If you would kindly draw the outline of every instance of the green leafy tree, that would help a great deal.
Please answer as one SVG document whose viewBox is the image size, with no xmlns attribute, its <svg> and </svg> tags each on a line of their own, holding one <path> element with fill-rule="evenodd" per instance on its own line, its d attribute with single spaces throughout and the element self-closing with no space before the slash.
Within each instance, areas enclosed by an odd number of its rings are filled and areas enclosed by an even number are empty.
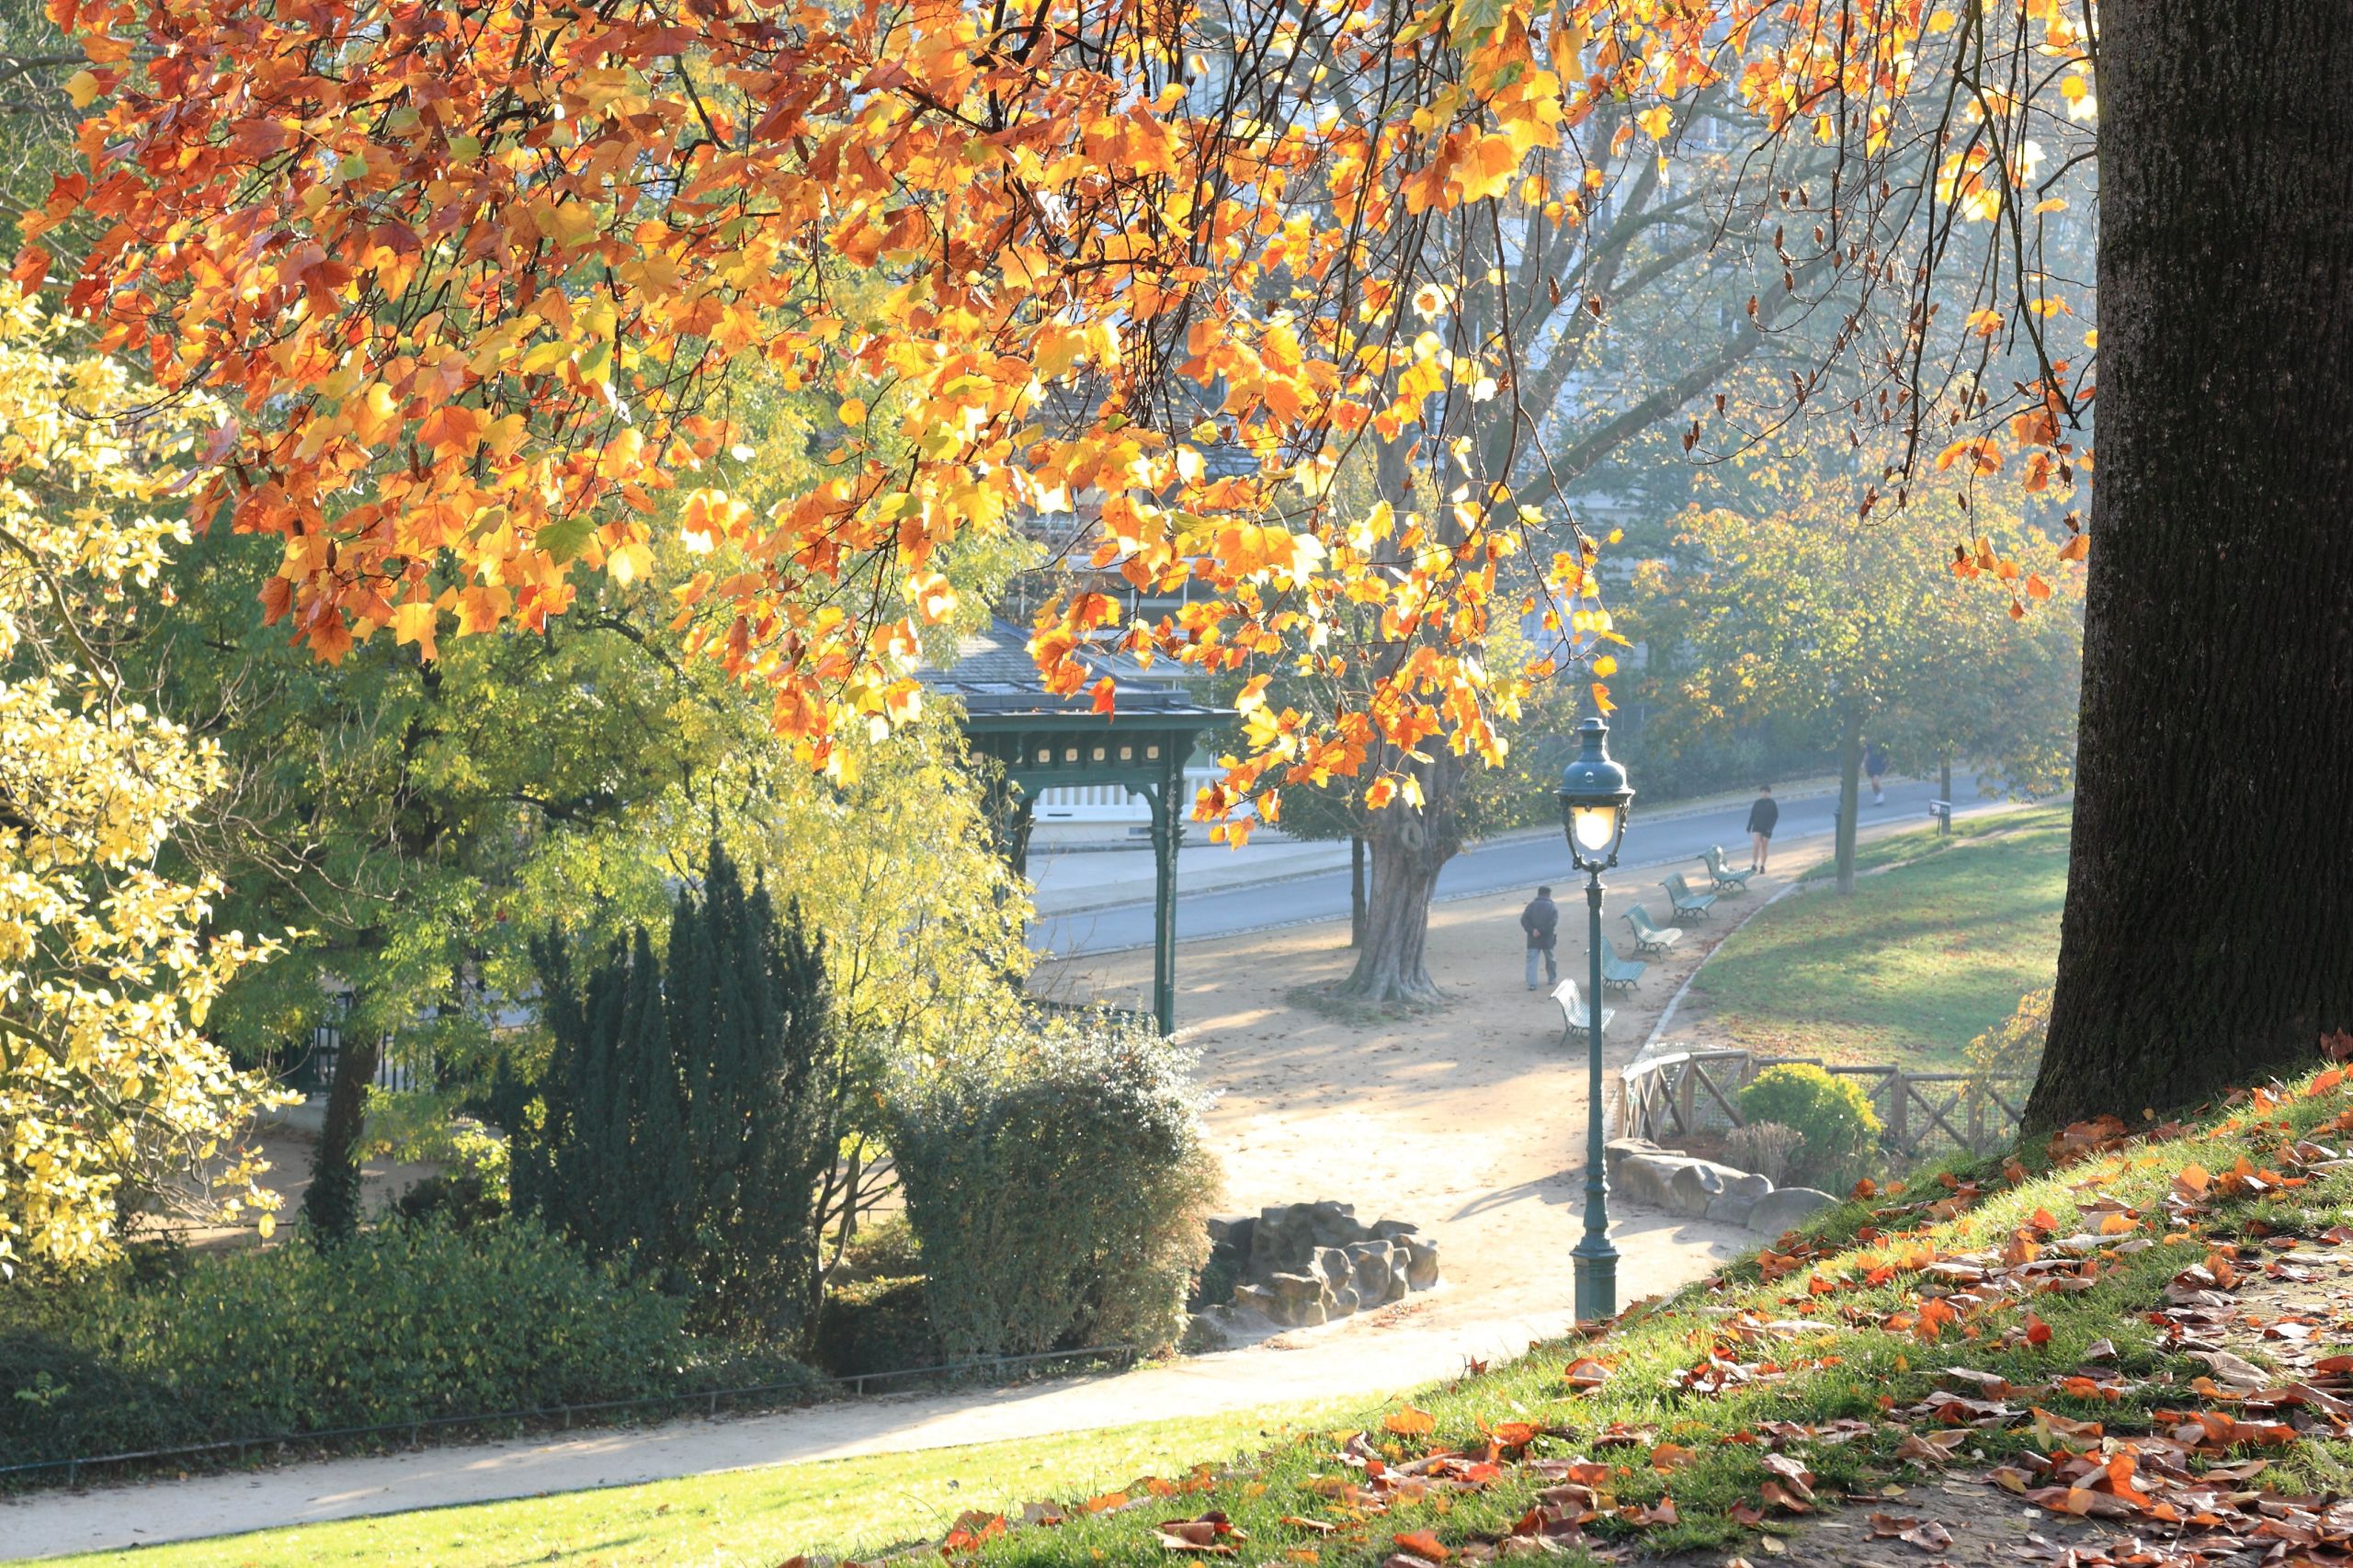
<svg viewBox="0 0 2353 1568">
<path fill-rule="evenodd" d="M 1802 468 L 1770 506 L 1695 512 L 1672 554 L 1638 571 L 1627 620 L 1649 652 L 1643 680 L 1665 710 L 1651 722 L 1721 727 L 1766 722 L 1794 727 L 1836 751 L 1840 778 L 1837 888 L 1851 892 L 1860 767 L 1867 739 L 1877 739 L 1899 755 L 1929 757 L 1946 746 L 2023 790 L 2063 787 L 2073 745 L 2074 695 L 2080 665 L 2079 578 L 2071 574 L 2023 585 L 2042 608 L 2017 624 L 2002 609 L 2007 600 L 1974 592 L 1946 568 L 1951 538 L 1970 527 L 2012 554 L 2031 528 L 2012 516 L 1995 521 L 1994 497 L 1980 496 L 1973 524 L 1934 523 L 1926 506 L 1858 521 L 1846 487 Z"/>
</svg>

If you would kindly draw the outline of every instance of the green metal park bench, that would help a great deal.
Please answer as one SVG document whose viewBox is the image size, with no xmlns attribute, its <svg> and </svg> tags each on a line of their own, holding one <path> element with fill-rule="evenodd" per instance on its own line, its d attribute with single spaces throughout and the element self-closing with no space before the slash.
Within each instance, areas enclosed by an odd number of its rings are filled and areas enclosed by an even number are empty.
<svg viewBox="0 0 2353 1568">
<path fill-rule="evenodd" d="M 1711 846 L 1701 858 L 1707 866 L 1713 887 L 1718 891 L 1733 893 L 1745 892 L 1748 881 L 1756 873 L 1754 869 L 1735 869 L 1728 863 L 1722 846 Z"/>
<path fill-rule="evenodd" d="M 1674 874 L 1660 884 L 1669 896 L 1675 920 L 1707 918 L 1717 896 L 1712 893 L 1703 893 L 1691 887 L 1687 878 L 1680 872 Z"/>
<path fill-rule="evenodd" d="M 1611 988 L 1629 990 L 1638 986 L 1647 970 L 1647 964 L 1640 960 L 1622 958 L 1616 951 L 1613 946 L 1605 942 L 1601 953 L 1601 968 L 1605 991 Z"/>
<path fill-rule="evenodd" d="M 1593 1027 L 1592 1015 L 1574 979 L 1563 979 L 1552 994 L 1553 999 L 1561 1006 L 1564 1019 L 1564 1041 L 1572 1045 L 1590 1035 Z M 1615 1014 L 1614 1009 L 1604 1006 L 1599 1010 L 1600 1025 L 1605 1033 Z"/>
<path fill-rule="evenodd" d="M 1654 922 L 1644 908 L 1639 904 L 1630 908 L 1625 916 L 1635 936 L 1636 953 L 1664 954 L 1682 939 L 1684 933 L 1673 926 L 1661 926 Z"/>
</svg>

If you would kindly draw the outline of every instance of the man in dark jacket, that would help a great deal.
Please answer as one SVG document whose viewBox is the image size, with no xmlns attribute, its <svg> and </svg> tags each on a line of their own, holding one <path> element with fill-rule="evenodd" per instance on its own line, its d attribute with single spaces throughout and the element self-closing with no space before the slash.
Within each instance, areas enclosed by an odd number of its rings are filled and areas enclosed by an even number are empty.
<svg viewBox="0 0 2353 1568">
<path fill-rule="evenodd" d="M 1540 990 L 1538 976 L 1540 952 L 1547 987 L 1558 983 L 1555 949 L 1559 915 L 1548 886 L 1539 888 L 1535 896 L 1524 908 L 1519 920 L 1526 936 L 1526 974 L 1528 990 Z"/>
<path fill-rule="evenodd" d="M 1753 844 L 1752 870 L 1760 874 L 1766 870 L 1770 838 L 1778 824 L 1779 807 L 1772 796 L 1769 784 L 1760 785 L 1758 797 L 1752 806 L 1747 824 Z"/>
</svg>

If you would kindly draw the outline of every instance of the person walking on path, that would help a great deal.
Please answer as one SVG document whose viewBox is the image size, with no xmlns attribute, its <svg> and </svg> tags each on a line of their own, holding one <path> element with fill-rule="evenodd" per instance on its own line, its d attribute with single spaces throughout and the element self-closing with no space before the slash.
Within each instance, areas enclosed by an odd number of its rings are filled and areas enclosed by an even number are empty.
<svg viewBox="0 0 2353 1568">
<path fill-rule="evenodd" d="M 1540 990 L 1538 977 L 1540 953 L 1547 986 L 1558 983 L 1558 974 L 1555 953 L 1559 915 L 1549 886 L 1541 886 L 1521 913 L 1520 923 L 1526 935 L 1526 979 L 1529 991 Z"/>
<path fill-rule="evenodd" d="M 1872 790 L 1875 804 L 1884 804 L 1883 779 L 1888 768 L 1888 759 L 1882 747 L 1875 741 L 1868 744 L 1864 760 L 1864 768 Z"/>
<path fill-rule="evenodd" d="M 1758 798 L 1753 804 L 1746 826 L 1752 837 L 1752 871 L 1760 874 L 1766 871 L 1770 838 L 1778 824 L 1779 805 L 1772 796 L 1769 784 L 1760 785 Z"/>
</svg>

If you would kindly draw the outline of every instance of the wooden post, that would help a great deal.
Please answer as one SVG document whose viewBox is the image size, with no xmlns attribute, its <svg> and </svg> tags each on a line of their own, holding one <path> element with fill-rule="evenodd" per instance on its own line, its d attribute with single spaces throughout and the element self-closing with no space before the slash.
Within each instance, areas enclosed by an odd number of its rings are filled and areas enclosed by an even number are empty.
<svg viewBox="0 0 2353 1568">
<path fill-rule="evenodd" d="M 1698 1131 L 1695 1118 L 1697 1062 L 1693 1057 L 1687 1055 L 1683 1062 L 1677 1089 L 1677 1112 L 1679 1129 L 1685 1135 Z"/>
<path fill-rule="evenodd" d="M 1892 1114 L 1890 1119 L 1890 1131 L 1898 1148 L 1908 1153 L 1913 1150 L 1908 1129 L 1908 1089 L 1904 1074 L 1900 1068 L 1892 1072 L 1889 1078 L 1892 1093 Z"/>
</svg>

